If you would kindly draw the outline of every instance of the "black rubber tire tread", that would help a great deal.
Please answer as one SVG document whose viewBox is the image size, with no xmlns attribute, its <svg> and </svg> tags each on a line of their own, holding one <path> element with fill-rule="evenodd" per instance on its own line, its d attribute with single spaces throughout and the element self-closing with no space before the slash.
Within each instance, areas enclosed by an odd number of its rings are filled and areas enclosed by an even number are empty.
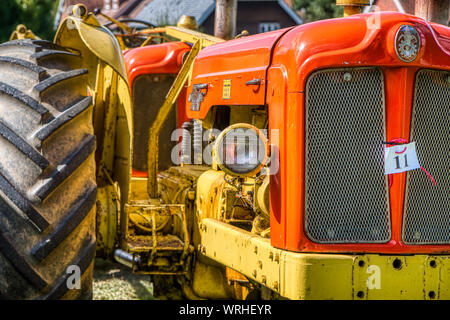
<svg viewBox="0 0 450 320">
<path fill-rule="evenodd" d="M 18 148 L 22 153 L 26 155 L 37 165 L 43 170 L 50 165 L 46 158 L 26 141 L 19 136 L 7 126 L 0 121 L 0 135 L 7 140 L 12 144 Z"/>
<path fill-rule="evenodd" d="M 46 119 L 41 118 L 41 121 L 48 121 L 52 119 L 52 115 L 49 115 L 49 110 L 37 101 L 30 96 L 24 93 L 5 83 L 0 82 L 0 92 L 11 97 L 12 98 L 17 100 L 17 102 L 21 103 L 27 106 L 36 112 L 43 117 L 47 115 Z"/>
<path fill-rule="evenodd" d="M 72 79 L 84 74 L 88 74 L 86 69 L 79 69 L 77 70 L 72 70 L 67 72 L 59 73 L 58 74 L 48 78 L 36 85 L 34 88 L 38 93 L 41 93 L 53 86 L 64 81 Z"/>
<path fill-rule="evenodd" d="M 31 56 L 33 58 L 39 63 L 40 62 L 44 59 L 48 57 L 53 57 L 57 55 L 74 56 L 78 56 L 75 54 L 70 52 L 58 50 L 46 50 L 48 51 L 38 52 L 36 53 Z"/>
<path fill-rule="evenodd" d="M 87 95 L 87 70 L 79 68 L 81 61 L 79 56 L 53 43 L 41 40 L 15 40 L 0 45 L 0 299 L 92 299 L 93 260 L 95 255 L 95 206 L 97 189 L 95 178 L 95 140 L 92 123 L 92 98 Z M 80 277 L 80 288 L 68 286 L 68 281 L 74 281 L 69 266 L 75 266 Z"/>
<path fill-rule="evenodd" d="M 37 80 L 42 80 L 49 76 L 48 75 L 47 71 L 43 68 L 37 65 L 22 59 L 19 59 L 11 57 L 0 57 L 0 63 L 10 64 L 15 66 L 24 68 L 31 72 L 35 73 L 37 76 Z"/>
</svg>

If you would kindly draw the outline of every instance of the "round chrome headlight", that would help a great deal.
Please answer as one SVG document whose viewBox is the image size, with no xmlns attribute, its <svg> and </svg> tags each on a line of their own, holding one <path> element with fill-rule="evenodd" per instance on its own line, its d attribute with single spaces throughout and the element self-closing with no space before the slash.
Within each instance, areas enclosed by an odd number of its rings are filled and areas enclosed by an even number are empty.
<svg viewBox="0 0 450 320">
<path fill-rule="evenodd" d="M 222 170 L 231 175 L 244 177 L 247 176 L 252 176 L 258 173 L 267 162 L 268 158 L 268 142 L 263 132 L 254 126 L 244 123 L 238 123 L 230 126 L 223 130 L 216 140 L 213 151 L 214 161 Z"/>
</svg>

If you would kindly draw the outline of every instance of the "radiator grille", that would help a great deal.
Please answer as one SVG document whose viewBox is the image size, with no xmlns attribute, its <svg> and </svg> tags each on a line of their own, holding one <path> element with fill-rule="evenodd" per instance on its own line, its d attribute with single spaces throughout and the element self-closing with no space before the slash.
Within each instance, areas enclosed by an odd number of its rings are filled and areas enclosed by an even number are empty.
<svg viewBox="0 0 450 320">
<path fill-rule="evenodd" d="M 391 236 L 388 185 L 387 178 L 384 174 L 384 155 L 382 142 L 385 141 L 385 111 L 383 74 L 379 68 L 347 68 L 318 71 L 311 75 L 307 82 L 306 95 L 306 134 L 305 197 L 305 228 L 310 240 L 321 243 L 383 243 L 389 241 Z"/>
<path fill-rule="evenodd" d="M 444 71 L 422 70 L 417 73 L 416 79 L 410 141 L 415 141 L 419 162 L 433 177 L 437 181 L 437 186 L 433 185 L 424 172 L 420 170 L 408 171 L 407 178 L 406 198 L 403 227 L 403 241 L 408 244 L 450 244 L 450 146 L 449 142 L 450 136 L 450 85 L 449 81 L 450 73 Z"/>
</svg>

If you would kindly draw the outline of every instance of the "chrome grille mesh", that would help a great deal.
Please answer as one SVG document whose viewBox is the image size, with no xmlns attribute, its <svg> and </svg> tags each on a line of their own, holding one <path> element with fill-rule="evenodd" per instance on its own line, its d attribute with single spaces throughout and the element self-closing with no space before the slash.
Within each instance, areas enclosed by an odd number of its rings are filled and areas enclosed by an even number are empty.
<svg viewBox="0 0 450 320">
<path fill-rule="evenodd" d="M 408 171 L 407 178 L 406 198 L 403 227 L 403 241 L 408 244 L 441 244 L 450 243 L 450 146 L 449 142 L 450 136 L 450 85 L 449 80 L 450 72 L 427 70 L 422 70 L 417 73 L 416 79 L 410 141 L 415 141 L 419 162 L 433 177 L 437 183 L 435 187 L 425 173 L 420 170 Z"/>
<path fill-rule="evenodd" d="M 384 170 L 383 161 L 384 155 L 382 142 L 385 141 L 385 114 L 383 74 L 379 68 L 347 68 L 318 71 L 311 75 L 307 82 L 306 95 L 306 139 L 305 192 L 305 228 L 310 240 L 321 243 L 380 243 L 389 241 L 391 236 L 388 185 Z"/>
</svg>

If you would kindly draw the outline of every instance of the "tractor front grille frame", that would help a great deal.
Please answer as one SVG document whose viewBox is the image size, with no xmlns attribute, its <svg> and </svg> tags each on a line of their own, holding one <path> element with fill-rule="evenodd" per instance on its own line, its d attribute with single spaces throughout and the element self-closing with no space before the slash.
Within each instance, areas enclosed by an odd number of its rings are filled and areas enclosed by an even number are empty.
<svg viewBox="0 0 450 320">
<path fill-rule="evenodd" d="M 410 142 L 415 141 L 419 162 L 433 177 L 438 185 L 434 186 L 425 173 L 421 170 L 415 170 L 407 172 L 407 177 L 403 221 L 402 239 L 404 243 L 412 245 L 427 244 L 450 244 L 450 129 L 450 72 L 426 69 L 422 69 L 416 73 L 414 100 L 412 112 Z"/>
<path fill-rule="evenodd" d="M 308 78 L 306 86 L 305 114 L 306 118 L 305 147 L 305 232 L 313 242 L 322 243 L 387 243 L 391 238 L 391 223 L 389 201 L 388 179 L 384 174 L 384 150 L 383 141 L 386 141 L 385 124 L 385 110 L 384 77 L 381 69 L 374 67 L 328 69 L 315 72 Z"/>
</svg>

